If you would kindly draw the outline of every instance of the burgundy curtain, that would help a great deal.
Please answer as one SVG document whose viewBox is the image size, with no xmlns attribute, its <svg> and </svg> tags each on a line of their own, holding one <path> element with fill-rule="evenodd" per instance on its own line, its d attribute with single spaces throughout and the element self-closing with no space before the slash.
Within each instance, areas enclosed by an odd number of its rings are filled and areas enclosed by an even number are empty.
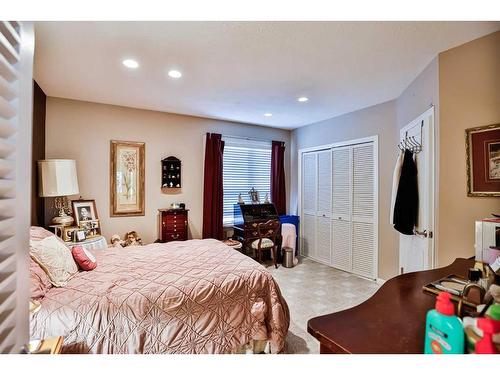
<svg viewBox="0 0 500 375">
<path fill-rule="evenodd" d="M 202 232 L 203 238 L 213 238 L 223 240 L 223 155 L 224 143 L 221 139 L 221 134 L 207 133 L 206 142 L 204 170 L 204 184 L 203 207 L 203 227 Z"/>
<path fill-rule="evenodd" d="M 284 142 L 272 141 L 271 170 L 271 200 L 274 204 L 279 215 L 286 215 L 286 192 L 285 183 L 284 160 L 285 145 Z"/>
</svg>

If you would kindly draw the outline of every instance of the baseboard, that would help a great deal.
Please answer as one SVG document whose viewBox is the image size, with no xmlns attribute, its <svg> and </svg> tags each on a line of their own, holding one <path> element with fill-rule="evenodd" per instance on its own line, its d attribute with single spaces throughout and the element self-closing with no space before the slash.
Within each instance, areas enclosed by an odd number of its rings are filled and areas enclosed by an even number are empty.
<svg viewBox="0 0 500 375">
<path fill-rule="evenodd" d="M 378 285 L 383 285 L 386 281 L 386 280 L 379 278 L 378 279 L 377 277 L 376 282 Z"/>
</svg>

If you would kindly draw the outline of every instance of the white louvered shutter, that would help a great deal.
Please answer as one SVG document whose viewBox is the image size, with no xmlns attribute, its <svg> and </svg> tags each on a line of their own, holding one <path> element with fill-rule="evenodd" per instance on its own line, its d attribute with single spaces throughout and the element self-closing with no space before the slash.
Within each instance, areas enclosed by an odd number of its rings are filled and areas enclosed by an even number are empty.
<svg viewBox="0 0 500 375">
<path fill-rule="evenodd" d="M 302 255 L 309 257 L 315 257 L 316 235 L 316 216 L 314 215 L 304 213 L 303 217 L 301 219 L 302 237 L 302 244 L 301 249 Z"/>
<path fill-rule="evenodd" d="M 317 157 L 316 153 L 307 153 L 303 155 L 302 176 L 303 189 L 302 190 L 302 205 L 304 212 L 309 214 L 316 215 L 317 191 Z"/>
<path fill-rule="evenodd" d="M 353 146 L 353 177 L 352 188 L 353 192 L 352 219 L 353 236 L 352 243 L 352 268 L 353 272 L 366 277 L 374 278 L 376 274 L 375 255 L 376 244 L 375 243 L 376 238 L 374 229 L 375 217 L 375 162 L 374 147 L 373 143 L 367 143 Z"/>
<path fill-rule="evenodd" d="M 331 265 L 336 268 L 349 272 L 352 272 L 351 245 L 351 222 L 337 219 L 332 219 L 332 236 L 331 259 Z"/>
<path fill-rule="evenodd" d="M 302 191 L 303 193 L 301 198 L 303 211 L 302 226 L 302 242 L 301 251 L 304 256 L 314 257 L 316 253 L 316 221 L 317 187 L 317 157 L 316 153 L 306 153 L 303 155 L 302 170 Z"/>
<path fill-rule="evenodd" d="M 375 178 L 374 151 L 374 147 L 372 143 L 357 145 L 352 147 L 353 155 L 353 180 L 352 185 L 353 191 L 352 220 L 356 222 L 363 222 L 374 223 L 374 209 L 375 205 L 374 186 Z"/>
<path fill-rule="evenodd" d="M 351 219 L 351 176 L 352 172 L 351 147 L 341 147 L 332 149 L 332 181 L 333 187 L 332 191 L 333 197 L 332 212 L 332 216 L 334 219 L 350 221 Z"/>
<path fill-rule="evenodd" d="M 330 222 L 332 195 L 331 187 L 332 181 L 332 176 L 331 163 L 332 165 L 331 149 L 328 150 L 317 152 L 318 171 L 317 202 L 316 243 L 316 258 L 321 261 L 328 263 L 330 263 L 331 233 L 331 220 Z"/>
<path fill-rule="evenodd" d="M 352 188 L 351 184 L 352 176 L 352 151 L 350 146 L 335 148 L 332 151 L 332 234 L 331 261 L 331 265 L 337 268 L 351 272 L 351 204 Z"/>
<path fill-rule="evenodd" d="M 28 290 L 29 286 L 28 267 L 28 244 L 30 193 L 31 186 L 29 182 L 31 175 L 31 127 L 33 40 L 33 31 L 31 22 L 23 26 L 19 23 L 2 21 L 0 25 L 0 353 L 17 353 L 28 340 Z"/>
</svg>

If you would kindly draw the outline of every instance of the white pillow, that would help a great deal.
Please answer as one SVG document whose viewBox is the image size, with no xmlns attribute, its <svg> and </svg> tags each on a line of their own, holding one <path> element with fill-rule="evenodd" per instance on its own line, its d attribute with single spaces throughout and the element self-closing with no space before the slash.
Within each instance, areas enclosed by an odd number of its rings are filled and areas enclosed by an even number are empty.
<svg viewBox="0 0 500 375">
<path fill-rule="evenodd" d="M 50 236 L 38 241 L 30 240 L 30 255 L 41 267 L 47 274 L 52 284 L 57 287 L 65 286 L 71 277 L 78 272 L 78 268 L 73 258 L 70 250 L 54 236 Z"/>
</svg>

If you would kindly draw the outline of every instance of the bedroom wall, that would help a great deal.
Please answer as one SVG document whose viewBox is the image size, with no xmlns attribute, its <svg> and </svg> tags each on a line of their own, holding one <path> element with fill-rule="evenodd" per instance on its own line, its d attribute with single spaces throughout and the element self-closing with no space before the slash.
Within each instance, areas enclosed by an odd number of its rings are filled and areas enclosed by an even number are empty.
<svg viewBox="0 0 500 375">
<path fill-rule="evenodd" d="M 299 149 L 377 135 L 379 136 L 379 262 L 378 269 L 380 278 L 387 279 L 398 274 L 398 249 L 396 233 L 389 223 L 389 211 L 391 195 L 393 167 L 397 156 L 396 111 L 396 101 L 391 101 L 384 103 L 296 129 L 292 132 L 291 179 L 291 203 L 290 208 L 291 212 L 296 213 L 298 208 L 297 196 L 298 192 L 298 168 L 297 161 Z"/>
<path fill-rule="evenodd" d="M 485 125 L 500 123 L 500 32 L 496 32 L 439 54 L 440 121 L 440 146 L 439 175 L 440 183 L 439 206 L 439 242 L 438 257 L 439 265 L 446 265 L 458 257 L 469 257 L 474 255 L 474 221 L 489 216 L 493 213 L 500 213 L 500 197 L 468 197 L 466 187 L 466 166 L 465 129 Z"/>
<path fill-rule="evenodd" d="M 189 230 L 191 238 L 201 238 L 202 222 L 202 213 L 204 138 L 205 132 L 217 132 L 222 134 L 278 140 L 286 142 L 285 168 L 287 183 L 287 195 L 290 190 L 290 177 L 287 172 L 290 168 L 290 131 L 180 115 L 65 99 L 48 97 L 47 102 L 46 129 L 46 158 L 76 158 L 80 192 L 83 198 L 95 199 L 104 234 L 108 240 L 112 234 L 117 233 L 121 235 L 130 230 L 136 230 L 147 243 L 157 239 L 157 209 L 167 207 L 173 202 L 184 202 L 189 210 Z M 109 167 L 110 140 L 142 141 L 146 143 L 146 177 L 145 216 L 115 218 L 111 218 L 109 210 Z M 160 188 L 160 160 L 172 154 L 182 160 L 183 186 L 180 193 L 175 195 L 163 194 Z M 52 216 L 52 212 L 47 207 L 46 214 L 49 221 Z"/>
</svg>

